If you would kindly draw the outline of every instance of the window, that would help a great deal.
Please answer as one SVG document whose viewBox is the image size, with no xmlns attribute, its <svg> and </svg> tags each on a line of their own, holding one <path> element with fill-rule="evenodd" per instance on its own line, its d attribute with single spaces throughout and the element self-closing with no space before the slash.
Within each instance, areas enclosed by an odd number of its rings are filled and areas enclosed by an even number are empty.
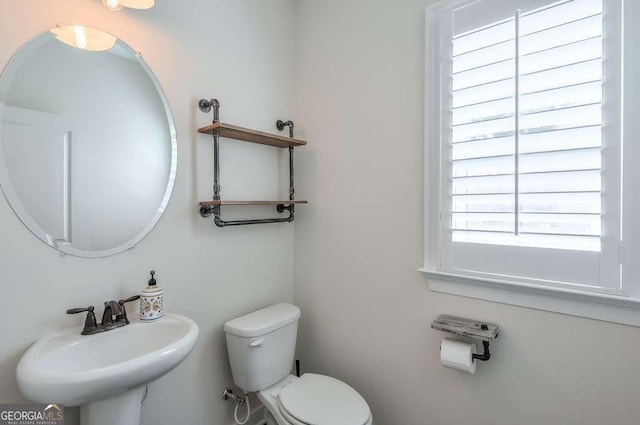
<svg viewBox="0 0 640 425">
<path fill-rule="evenodd" d="M 626 267 L 622 241 L 635 243 L 635 225 L 628 214 L 639 209 L 631 185 L 623 185 L 623 179 L 640 176 L 630 165 L 640 160 L 636 147 L 625 147 L 622 136 L 630 133 L 622 108 L 640 107 L 640 102 L 623 95 L 624 73 L 638 72 L 639 47 L 623 47 L 623 31 L 640 34 L 639 30 L 624 28 L 623 0 L 451 0 L 428 9 L 427 104 L 426 148 L 427 172 L 426 271 L 434 276 L 454 275 L 481 281 L 491 281 L 616 297 L 639 296 L 640 286 L 632 282 L 633 266 Z"/>
</svg>

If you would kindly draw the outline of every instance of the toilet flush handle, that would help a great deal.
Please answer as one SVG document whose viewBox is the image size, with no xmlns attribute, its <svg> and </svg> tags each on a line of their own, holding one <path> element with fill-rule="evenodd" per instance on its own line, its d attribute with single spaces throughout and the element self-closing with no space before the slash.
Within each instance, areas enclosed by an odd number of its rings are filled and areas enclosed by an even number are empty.
<svg viewBox="0 0 640 425">
<path fill-rule="evenodd" d="M 250 343 L 250 346 L 253 347 L 257 347 L 262 345 L 264 341 L 264 339 L 259 339 Z"/>
</svg>

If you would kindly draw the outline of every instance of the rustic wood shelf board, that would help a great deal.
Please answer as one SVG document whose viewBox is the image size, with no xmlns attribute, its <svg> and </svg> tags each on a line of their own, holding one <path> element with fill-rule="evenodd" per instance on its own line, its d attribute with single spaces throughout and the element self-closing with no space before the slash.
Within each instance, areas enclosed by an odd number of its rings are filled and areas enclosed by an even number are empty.
<svg viewBox="0 0 640 425">
<path fill-rule="evenodd" d="M 212 135 L 216 130 L 220 137 L 227 138 L 254 143 L 283 148 L 293 147 L 307 145 L 306 141 L 272 134 L 249 129 L 220 122 L 217 122 L 197 130 L 200 133 Z"/>
<path fill-rule="evenodd" d="M 215 200 L 213 201 L 206 201 L 200 202 L 200 206 L 209 206 L 232 205 L 281 205 L 302 204 L 306 204 L 309 202 L 305 200 L 286 200 L 264 201 L 246 201 L 224 200 Z"/>
<path fill-rule="evenodd" d="M 495 339 L 498 335 L 499 325 L 448 315 L 440 315 L 436 320 L 432 322 L 431 327 L 434 329 L 452 334 L 489 342 Z M 486 326 L 486 330 L 482 328 Z"/>
</svg>

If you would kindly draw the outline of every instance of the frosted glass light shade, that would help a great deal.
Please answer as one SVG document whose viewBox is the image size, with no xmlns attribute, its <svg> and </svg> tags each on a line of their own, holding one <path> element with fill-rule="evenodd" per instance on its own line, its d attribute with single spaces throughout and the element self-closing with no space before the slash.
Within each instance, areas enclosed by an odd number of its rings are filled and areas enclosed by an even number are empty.
<svg viewBox="0 0 640 425">
<path fill-rule="evenodd" d="M 121 1 L 119 0 L 102 0 L 103 5 L 112 11 L 116 11 L 121 10 L 123 6 Z"/>
<path fill-rule="evenodd" d="M 56 36 L 56 39 L 70 46 L 89 51 L 103 51 L 111 49 L 115 44 L 117 40 L 114 36 L 103 31 L 90 27 L 79 25 L 74 25 L 70 26 L 62 26 L 51 29 L 50 32 Z"/>
<path fill-rule="evenodd" d="M 155 3 L 155 0 L 119 0 L 121 4 L 125 7 L 135 9 L 149 9 L 153 7 Z"/>
<path fill-rule="evenodd" d="M 124 7 L 141 10 L 145 9 L 149 9 L 153 7 L 155 3 L 155 0 L 102 0 L 102 3 L 109 9 L 113 11 L 121 10 Z"/>
</svg>

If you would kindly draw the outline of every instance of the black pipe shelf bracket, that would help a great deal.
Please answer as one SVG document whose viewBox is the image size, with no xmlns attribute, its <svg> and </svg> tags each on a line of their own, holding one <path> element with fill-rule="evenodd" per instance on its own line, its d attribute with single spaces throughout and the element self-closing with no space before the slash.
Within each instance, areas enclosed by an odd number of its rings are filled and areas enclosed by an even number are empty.
<svg viewBox="0 0 640 425">
<path fill-rule="evenodd" d="M 276 128 L 281 131 L 288 127 L 290 137 L 285 137 L 253 130 L 220 122 L 220 102 L 216 99 L 200 99 L 199 108 L 202 112 L 207 113 L 213 110 L 213 121 L 211 125 L 198 129 L 199 133 L 208 134 L 213 137 L 214 145 L 214 173 L 213 200 L 200 202 L 200 213 L 202 217 L 209 217 L 213 215 L 216 226 L 220 227 L 244 225 L 293 222 L 295 217 L 295 204 L 307 204 L 307 201 L 295 200 L 294 169 L 294 147 L 307 145 L 305 141 L 294 138 L 294 123 L 290 121 L 277 120 Z M 289 199 L 272 201 L 234 201 L 221 199 L 220 170 L 219 154 L 221 137 L 282 148 L 288 148 L 289 154 Z M 261 219 L 237 220 L 226 221 L 222 219 L 221 210 L 222 205 L 274 205 L 278 213 L 289 212 L 287 217 Z"/>
<path fill-rule="evenodd" d="M 499 331 L 499 326 L 495 324 L 468 319 L 460 317 L 442 314 L 435 320 L 431 324 L 431 328 L 459 336 L 470 338 L 476 340 L 481 341 L 483 345 L 483 354 L 473 354 L 473 360 L 488 361 L 491 356 L 489 349 L 490 343 L 498 337 Z"/>
</svg>

